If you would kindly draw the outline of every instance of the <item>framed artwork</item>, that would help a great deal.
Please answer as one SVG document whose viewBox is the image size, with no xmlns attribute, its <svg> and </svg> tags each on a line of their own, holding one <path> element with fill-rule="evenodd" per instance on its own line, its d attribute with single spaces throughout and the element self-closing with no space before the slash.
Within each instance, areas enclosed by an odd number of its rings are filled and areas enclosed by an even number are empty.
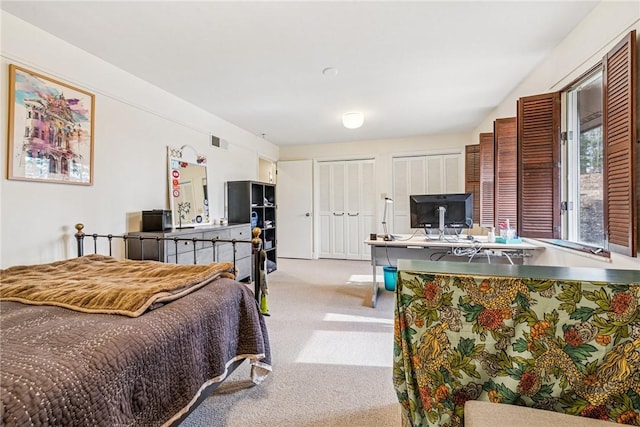
<svg viewBox="0 0 640 427">
<path fill-rule="evenodd" d="M 10 79 L 8 157 L 8 179 L 88 185 L 93 184 L 93 160 L 94 108 L 95 96 L 83 90 L 12 64 L 10 68 Z"/>
</svg>

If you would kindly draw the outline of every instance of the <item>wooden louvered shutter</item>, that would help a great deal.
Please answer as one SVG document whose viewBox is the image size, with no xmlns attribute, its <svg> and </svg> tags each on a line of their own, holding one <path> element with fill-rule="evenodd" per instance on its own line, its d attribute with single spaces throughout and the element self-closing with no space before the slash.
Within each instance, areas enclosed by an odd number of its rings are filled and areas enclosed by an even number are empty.
<svg viewBox="0 0 640 427">
<path fill-rule="evenodd" d="M 560 125 L 560 93 L 552 93 L 520 98 L 518 106 L 518 234 L 524 237 L 560 239 Z"/>
<path fill-rule="evenodd" d="M 495 226 L 494 215 L 494 133 L 482 133 L 479 135 L 480 149 L 480 198 L 479 202 L 480 208 L 480 227 L 491 227 Z"/>
<path fill-rule="evenodd" d="M 494 155 L 493 132 L 480 133 L 480 227 L 495 227 L 495 222 L 493 216 L 493 209 L 494 199 L 493 194 L 494 190 L 493 185 L 493 177 L 494 173 L 493 166 Z"/>
<path fill-rule="evenodd" d="M 474 145 L 469 145 L 465 146 L 465 193 L 471 193 L 473 198 L 473 221 L 475 224 L 479 224 L 480 201 L 480 148 L 478 144 Z"/>
<path fill-rule="evenodd" d="M 636 54 L 636 33 L 632 31 L 608 53 L 603 60 L 604 100 L 604 187 L 605 191 L 604 212 L 604 221 L 610 250 L 630 256 L 636 256 L 637 240 L 637 209 L 635 191 L 636 146 L 637 137 L 636 116 L 637 111 L 636 88 L 637 83 Z"/>
<path fill-rule="evenodd" d="M 495 172 L 494 183 L 494 205 L 495 221 L 496 225 L 509 219 L 511 228 L 517 229 L 517 204 L 517 122 L 516 117 L 497 119 L 494 122 L 494 131 L 495 151 L 494 168 Z"/>
</svg>

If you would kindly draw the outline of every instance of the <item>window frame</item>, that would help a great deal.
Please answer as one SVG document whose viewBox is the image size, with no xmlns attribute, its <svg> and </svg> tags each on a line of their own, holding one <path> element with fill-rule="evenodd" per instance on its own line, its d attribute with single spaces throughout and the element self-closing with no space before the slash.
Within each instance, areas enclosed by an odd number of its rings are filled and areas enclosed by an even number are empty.
<svg viewBox="0 0 640 427">
<path fill-rule="evenodd" d="M 609 253 L 606 238 L 602 246 L 594 245 L 579 240 L 580 232 L 580 213 L 578 184 L 580 173 L 579 149 L 581 136 L 575 133 L 578 119 L 577 114 L 577 107 L 574 97 L 569 96 L 570 92 L 575 91 L 589 84 L 599 78 L 604 91 L 604 74 L 603 65 L 601 61 L 587 72 L 583 74 L 567 87 L 563 89 L 563 103 L 562 107 L 565 118 L 562 122 L 564 131 L 567 135 L 562 145 L 563 178 L 562 183 L 562 199 L 568 205 L 568 209 L 563 210 L 563 220 L 562 239 L 571 243 L 572 247 L 576 246 L 592 253 Z M 606 227 L 603 222 L 602 235 L 606 234 Z M 600 106 L 604 111 L 604 101 Z M 602 143 L 604 146 L 604 134 Z"/>
</svg>

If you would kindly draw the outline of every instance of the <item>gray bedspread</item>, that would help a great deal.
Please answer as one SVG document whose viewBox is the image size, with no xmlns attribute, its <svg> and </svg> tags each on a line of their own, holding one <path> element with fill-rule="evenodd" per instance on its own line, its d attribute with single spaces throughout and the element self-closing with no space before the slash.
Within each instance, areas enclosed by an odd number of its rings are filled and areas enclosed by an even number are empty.
<svg viewBox="0 0 640 427">
<path fill-rule="evenodd" d="M 0 302 L 0 413 L 3 424 L 7 426 L 155 426 L 166 424 L 190 409 L 204 387 L 225 379 L 232 362 L 246 358 L 252 360 L 256 382 L 270 371 L 271 358 L 267 329 L 252 292 L 244 285 L 224 277 L 209 284 L 201 289 L 136 318 L 105 314 L 89 314 L 58 307 L 28 305 L 7 301 Z"/>
</svg>

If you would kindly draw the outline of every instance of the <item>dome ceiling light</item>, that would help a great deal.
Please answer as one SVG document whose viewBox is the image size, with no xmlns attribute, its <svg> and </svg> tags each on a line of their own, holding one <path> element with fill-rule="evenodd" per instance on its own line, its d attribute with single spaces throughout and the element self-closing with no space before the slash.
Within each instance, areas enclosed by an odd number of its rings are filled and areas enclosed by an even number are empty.
<svg viewBox="0 0 640 427">
<path fill-rule="evenodd" d="M 355 129 L 359 128 L 363 125 L 364 121 L 364 116 L 362 112 L 348 112 L 342 115 L 342 120 L 343 126 L 348 129 Z"/>
<path fill-rule="evenodd" d="M 327 77 L 333 77 L 337 76 L 338 72 L 337 68 L 333 67 L 328 67 L 322 70 L 322 74 Z"/>
</svg>

